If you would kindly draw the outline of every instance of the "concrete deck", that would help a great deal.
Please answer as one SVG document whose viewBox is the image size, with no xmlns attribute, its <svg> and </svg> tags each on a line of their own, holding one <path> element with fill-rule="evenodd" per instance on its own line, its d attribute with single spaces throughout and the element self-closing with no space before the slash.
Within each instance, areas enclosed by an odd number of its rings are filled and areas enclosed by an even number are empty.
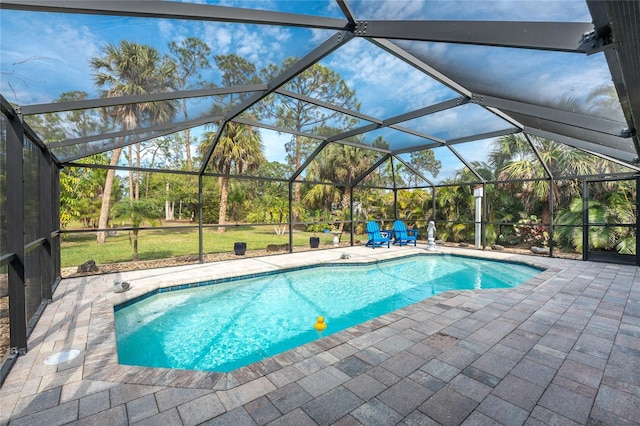
<svg viewBox="0 0 640 426">
<path fill-rule="evenodd" d="M 640 423 L 640 267 L 626 266 L 468 250 L 439 248 L 443 252 L 528 262 L 549 269 L 513 290 L 450 291 L 228 374 L 118 366 L 112 306 L 157 287 L 320 262 L 337 261 L 342 253 L 350 253 L 352 262 L 426 251 L 422 248 L 378 248 L 353 247 L 319 251 L 63 280 L 30 338 L 28 353 L 19 359 L 0 390 L 0 425 L 37 425 L 82 424 L 215 425 L 394 425 L 522 425 L 628 425 Z M 44 365 L 45 358 L 68 348 L 81 350 L 76 359 L 56 365 Z M 134 289 L 124 294 L 113 293 L 113 279 L 132 281 Z"/>
</svg>

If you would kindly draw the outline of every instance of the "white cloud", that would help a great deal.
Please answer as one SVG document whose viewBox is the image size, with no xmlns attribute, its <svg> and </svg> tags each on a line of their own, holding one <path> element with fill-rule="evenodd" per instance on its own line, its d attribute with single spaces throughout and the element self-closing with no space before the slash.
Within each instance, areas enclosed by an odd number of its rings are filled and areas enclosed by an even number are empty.
<svg viewBox="0 0 640 426">
<path fill-rule="evenodd" d="M 416 13 L 420 13 L 424 6 L 424 2 L 419 0 L 413 0 L 409 1 L 401 0 L 386 0 L 384 1 L 356 1 L 350 2 L 356 15 L 356 19 L 390 19 L 394 20 L 401 19 L 407 19 L 407 17 L 415 16 Z"/>
<path fill-rule="evenodd" d="M 271 62 L 280 63 L 288 48 L 288 44 L 292 38 L 291 31 L 285 28 L 233 24 L 205 23 L 202 37 L 210 46 L 214 55 L 225 55 L 234 53 L 255 64 L 258 70 Z"/>
<path fill-rule="evenodd" d="M 223 54 L 228 54 L 232 41 L 232 32 L 222 25 L 216 24 L 218 25 L 205 25 L 205 39 L 212 49 L 214 55 Z"/>
<path fill-rule="evenodd" d="M 347 44 L 328 58 L 327 66 L 339 72 L 346 80 L 351 88 L 355 88 L 358 98 L 361 102 L 363 112 L 381 118 L 385 118 L 414 109 L 420 108 L 456 96 L 453 92 L 420 71 L 410 66 L 399 59 L 362 39 L 356 39 Z"/>
<path fill-rule="evenodd" d="M 21 104 L 51 102 L 63 92 L 73 90 L 84 90 L 90 94 L 94 91 L 89 64 L 90 59 L 100 51 L 100 43 L 89 28 L 56 16 L 55 19 L 37 20 L 37 31 L 25 31 L 24 28 L 32 28 L 34 21 L 27 14 L 12 13 L 2 19 L 3 30 L 2 35 L 2 93 L 13 93 L 10 84 L 18 97 L 14 100 Z M 16 46 L 15 50 L 7 50 L 6 46 Z"/>
<path fill-rule="evenodd" d="M 157 25 L 161 38 L 168 39 L 172 38 L 177 39 L 176 34 L 179 30 L 179 27 L 175 26 L 171 21 L 164 19 L 157 21 Z"/>
<path fill-rule="evenodd" d="M 351 0 L 351 4 L 357 19 L 401 19 L 424 20 L 501 20 L 524 21 L 574 21 L 589 22 L 591 19 L 585 2 L 580 0 L 464 0 L 460 1 L 416 0 L 407 1 L 391 0 Z"/>
</svg>

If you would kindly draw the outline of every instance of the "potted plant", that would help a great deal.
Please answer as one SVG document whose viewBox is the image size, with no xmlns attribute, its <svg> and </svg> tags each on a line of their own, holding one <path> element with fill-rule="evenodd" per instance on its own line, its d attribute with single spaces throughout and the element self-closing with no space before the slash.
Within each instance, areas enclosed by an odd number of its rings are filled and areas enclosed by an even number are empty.
<svg viewBox="0 0 640 426">
<path fill-rule="evenodd" d="M 235 242 L 234 245 L 234 253 L 237 255 L 245 255 L 246 251 L 246 242 Z"/>
</svg>

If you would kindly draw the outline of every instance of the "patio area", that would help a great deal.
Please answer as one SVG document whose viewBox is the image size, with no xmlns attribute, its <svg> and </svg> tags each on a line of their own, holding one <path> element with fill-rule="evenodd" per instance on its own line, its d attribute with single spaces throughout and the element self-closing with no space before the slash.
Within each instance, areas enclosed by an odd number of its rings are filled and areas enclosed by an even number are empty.
<svg viewBox="0 0 640 426">
<path fill-rule="evenodd" d="M 64 279 L 30 337 L 27 355 L 20 357 L 0 390 L 0 425 L 108 424 L 191 425 L 201 424 L 264 425 L 352 425 L 563 424 L 618 425 L 637 424 L 640 412 L 640 267 L 452 248 L 439 248 L 439 252 L 524 262 L 547 268 L 539 276 L 511 290 L 450 291 L 227 374 L 118 366 L 112 306 L 158 287 L 324 262 L 357 262 L 425 252 L 424 247 L 380 249 L 351 247 L 302 253 L 68 279 Z M 44 365 L 45 358 L 70 348 L 80 350 L 78 358 L 56 365 Z M 131 281 L 133 290 L 116 295 L 112 287 L 115 279 Z M 351 258 L 339 260 L 344 252 Z"/>
</svg>

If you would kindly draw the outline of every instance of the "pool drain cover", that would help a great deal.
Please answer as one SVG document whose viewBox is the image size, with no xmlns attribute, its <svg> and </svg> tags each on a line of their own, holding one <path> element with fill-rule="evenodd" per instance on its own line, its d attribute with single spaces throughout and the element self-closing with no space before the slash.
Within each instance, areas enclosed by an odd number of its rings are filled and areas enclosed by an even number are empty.
<svg viewBox="0 0 640 426">
<path fill-rule="evenodd" d="M 44 364 L 49 365 L 55 365 L 72 360 L 78 356 L 80 352 L 79 350 L 71 350 L 67 351 L 63 351 L 52 355 L 48 357 L 44 360 Z"/>
</svg>

